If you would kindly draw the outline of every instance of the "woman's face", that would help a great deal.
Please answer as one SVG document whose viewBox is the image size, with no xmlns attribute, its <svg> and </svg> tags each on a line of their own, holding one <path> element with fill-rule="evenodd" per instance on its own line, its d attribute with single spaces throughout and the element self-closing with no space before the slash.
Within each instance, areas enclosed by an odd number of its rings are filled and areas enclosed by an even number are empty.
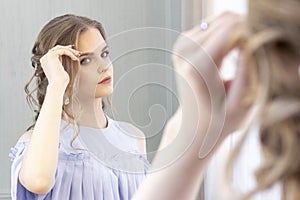
<svg viewBox="0 0 300 200">
<path fill-rule="evenodd" d="M 80 34 L 78 42 L 78 46 L 77 50 L 81 52 L 80 58 L 79 83 L 78 95 L 81 99 L 84 98 L 99 98 L 110 95 L 113 91 L 113 67 L 109 58 L 108 53 L 108 47 L 104 39 L 98 29 L 90 28 Z"/>
</svg>

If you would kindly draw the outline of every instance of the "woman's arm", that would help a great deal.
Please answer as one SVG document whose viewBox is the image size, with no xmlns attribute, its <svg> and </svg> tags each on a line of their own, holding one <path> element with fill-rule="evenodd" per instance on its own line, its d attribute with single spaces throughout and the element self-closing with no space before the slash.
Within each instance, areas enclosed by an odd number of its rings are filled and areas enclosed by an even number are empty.
<svg viewBox="0 0 300 200">
<path fill-rule="evenodd" d="M 198 157 L 200 142 L 199 138 L 194 141 L 189 140 L 195 136 L 193 132 L 188 133 L 189 128 L 182 124 L 180 124 L 181 128 L 181 132 L 176 128 L 181 120 L 181 112 L 179 107 L 178 112 L 169 121 L 165 130 L 160 147 L 152 163 L 151 169 L 148 172 L 146 178 L 133 198 L 135 200 L 162 199 L 167 200 L 195 199 L 198 193 L 202 179 L 204 170 L 209 159 L 201 160 Z M 196 143 L 191 146 L 192 142 Z M 164 141 L 168 141 L 165 144 Z"/>
<path fill-rule="evenodd" d="M 246 115 L 247 111 L 242 105 L 242 100 L 246 92 L 247 82 L 247 74 L 246 70 L 238 70 L 237 77 L 232 83 L 226 94 L 225 92 L 224 83 L 219 75 L 219 71 L 224 56 L 231 50 L 228 45 L 232 32 L 240 27 L 243 21 L 242 17 L 238 15 L 230 13 L 225 13 L 214 20 L 209 22 L 209 28 L 206 30 L 201 30 L 200 25 L 182 34 L 178 39 L 174 46 L 173 62 L 176 73 L 176 80 L 179 97 L 180 107 L 177 112 L 168 123 L 165 129 L 160 147 L 145 180 L 136 194 L 133 199 L 137 200 L 160 199 L 168 200 L 183 199 L 187 200 L 196 198 L 204 174 L 210 160 L 226 136 L 234 130 L 238 128 Z"/>
<path fill-rule="evenodd" d="M 31 135 L 30 141 L 25 151 L 19 175 L 20 182 L 31 192 L 39 194 L 45 194 L 51 189 L 54 183 L 54 179 L 58 161 L 58 147 L 59 141 L 60 123 L 62 111 L 63 97 L 66 87 L 69 81 L 69 77 L 67 73 L 64 69 L 61 63 L 61 56 L 66 55 L 76 61 L 77 59 L 77 52 L 70 47 L 72 46 L 56 46 L 41 58 L 41 65 L 49 83 L 47 89 L 46 95 L 33 131 Z"/>
</svg>

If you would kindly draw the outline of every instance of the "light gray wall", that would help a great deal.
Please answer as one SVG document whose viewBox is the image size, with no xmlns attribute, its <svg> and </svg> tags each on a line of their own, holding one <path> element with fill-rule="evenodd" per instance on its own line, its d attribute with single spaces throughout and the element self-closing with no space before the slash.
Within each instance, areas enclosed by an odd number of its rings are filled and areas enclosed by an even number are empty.
<svg viewBox="0 0 300 200">
<path fill-rule="evenodd" d="M 177 34 L 174 30 L 180 31 L 181 25 L 181 0 L 78 0 L 4 0 L 0 2 L 1 12 L 0 23 L 1 27 L 0 36 L 0 89 L 1 93 L 0 114 L 0 199 L 9 199 L 10 185 L 10 167 L 11 163 L 8 156 L 10 149 L 16 142 L 18 137 L 25 131 L 32 119 L 32 115 L 26 103 L 23 87 L 33 72 L 30 64 L 31 48 L 39 31 L 44 24 L 55 16 L 67 13 L 83 15 L 99 20 L 104 24 L 108 36 L 111 42 L 111 49 L 112 55 L 115 59 L 115 82 L 123 83 L 118 85 L 112 100 L 119 114 L 114 116 L 118 119 L 131 122 L 143 130 L 147 136 L 151 136 L 148 140 L 148 151 L 151 152 L 155 150 L 160 139 L 161 127 L 177 106 L 176 97 L 172 94 L 174 87 L 169 54 L 166 50 L 170 49 Z M 152 49 L 144 48 L 137 50 L 133 45 L 137 39 L 144 39 L 149 44 L 155 44 L 163 50 L 157 50 L 154 45 Z M 149 29 L 152 33 L 146 32 L 132 31 L 133 28 L 141 28 L 144 27 L 158 27 L 172 29 Z M 124 56 L 118 55 L 118 49 L 125 49 L 129 46 L 133 52 L 127 52 Z M 148 111 L 152 104 L 161 105 L 152 107 L 149 118 Z M 132 94 L 128 99 L 124 99 L 124 94 Z M 135 78 L 142 82 L 127 81 Z M 125 108 L 124 104 L 125 100 L 130 102 Z M 153 158 L 153 154 L 149 154 L 149 159 Z M 137 89 L 137 84 L 144 85 Z M 129 38 L 128 40 L 122 40 L 122 38 Z M 126 35 L 125 30 L 130 30 Z M 127 107 L 130 112 L 128 116 Z"/>
</svg>

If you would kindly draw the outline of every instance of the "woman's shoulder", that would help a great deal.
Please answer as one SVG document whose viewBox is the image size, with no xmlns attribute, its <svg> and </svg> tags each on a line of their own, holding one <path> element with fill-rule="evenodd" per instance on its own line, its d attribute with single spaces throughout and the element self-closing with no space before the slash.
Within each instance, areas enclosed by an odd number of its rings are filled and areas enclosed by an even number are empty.
<svg viewBox="0 0 300 200">
<path fill-rule="evenodd" d="M 145 135 L 142 130 L 141 130 L 132 124 L 128 122 L 124 121 L 119 121 L 109 118 L 108 118 L 110 125 L 108 126 L 112 126 L 117 127 L 117 128 L 127 132 L 134 133 L 134 137 L 135 136 L 138 138 L 144 138 L 145 136 Z"/>
<path fill-rule="evenodd" d="M 139 148 L 141 152 L 142 153 L 146 155 L 147 155 L 146 144 L 146 138 L 144 132 L 135 126 L 129 123 L 128 124 L 133 130 L 136 136 L 137 141 Z"/>
<path fill-rule="evenodd" d="M 134 125 L 128 122 L 123 121 L 119 121 L 111 119 L 108 120 L 115 126 L 122 131 L 124 131 L 131 135 L 131 137 L 134 136 L 134 138 L 135 138 L 140 151 L 141 151 L 142 154 L 146 154 L 146 138 L 144 132 Z"/>
<path fill-rule="evenodd" d="M 11 147 L 9 155 L 10 158 L 13 162 L 17 157 L 21 157 L 30 140 L 32 132 L 32 130 L 28 130 L 30 131 L 27 131 L 19 137 L 19 138 L 16 144 L 12 147 Z"/>
<path fill-rule="evenodd" d="M 25 142 L 30 140 L 31 138 L 31 137 L 33 130 L 29 130 L 27 131 L 20 136 L 18 140 L 18 144 L 20 142 Z"/>
</svg>

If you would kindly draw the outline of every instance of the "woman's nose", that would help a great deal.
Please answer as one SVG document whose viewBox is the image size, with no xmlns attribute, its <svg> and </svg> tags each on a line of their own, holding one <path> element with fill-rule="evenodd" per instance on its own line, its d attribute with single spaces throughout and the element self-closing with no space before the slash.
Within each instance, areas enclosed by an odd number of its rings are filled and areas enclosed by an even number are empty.
<svg viewBox="0 0 300 200">
<path fill-rule="evenodd" d="M 100 74 L 107 71 L 110 67 L 110 64 L 108 64 L 106 65 L 104 67 L 102 66 L 99 67 L 97 71 L 98 71 L 99 75 Z"/>
</svg>

